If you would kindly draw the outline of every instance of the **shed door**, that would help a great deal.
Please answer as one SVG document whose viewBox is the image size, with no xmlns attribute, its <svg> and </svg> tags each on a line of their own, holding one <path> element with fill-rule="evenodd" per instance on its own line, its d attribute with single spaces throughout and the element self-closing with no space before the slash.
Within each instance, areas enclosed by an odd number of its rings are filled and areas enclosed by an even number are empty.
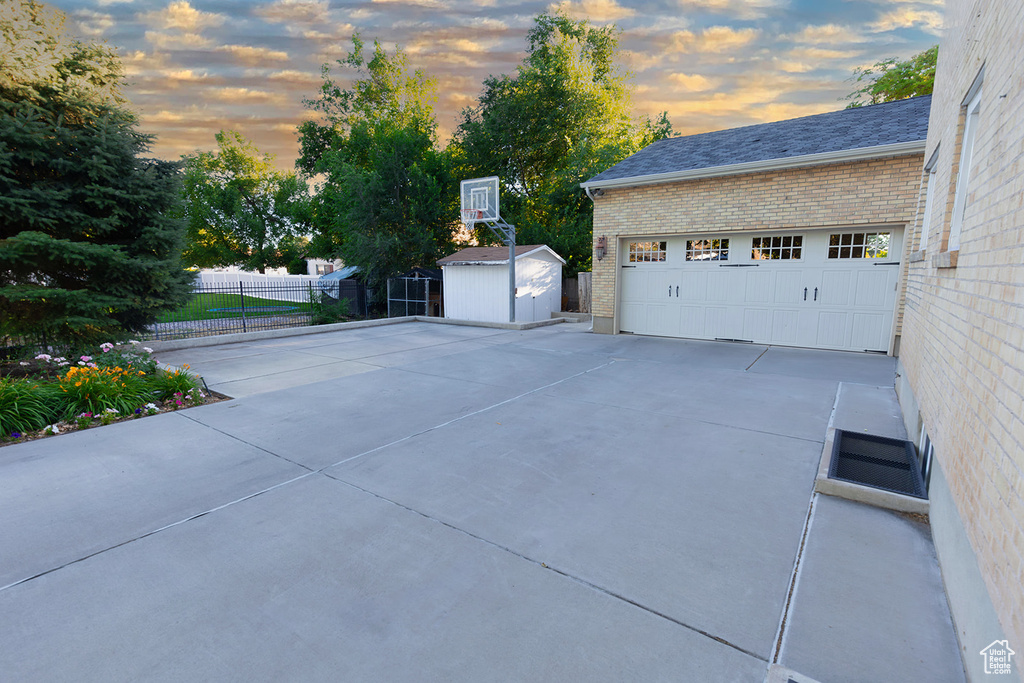
<svg viewBox="0 0 1024 683">
<path fill-rule="evenodd" d="M 897 292 L 903 229 L 874 228 L 672 237 L 624 241 L 620 250 L 620 330 L 632 333 L 705 339 L 741 340 L 769 344 L 858 351 L 888 351 Z"/>
</svg>

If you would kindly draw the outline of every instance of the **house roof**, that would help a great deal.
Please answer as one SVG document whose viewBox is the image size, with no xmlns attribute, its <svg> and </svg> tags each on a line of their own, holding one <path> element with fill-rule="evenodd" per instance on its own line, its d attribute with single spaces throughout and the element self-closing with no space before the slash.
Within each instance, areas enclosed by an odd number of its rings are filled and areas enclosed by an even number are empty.
<svg viewBox="0 0 1024 683">
<path fill-rule="evenodd" d="M 444 266 L 453 265 L 499 265 L 508 263 L 509 247 L 470 247 L 445 257 L 437 261 L 438 265 Z M 555 256 L 561 262 L 566 263 L 560 256 L 546 245 L 516 245 L 515 252 L 517 261 L 536 252 L 544 250 Z"/>
<path fill-rule="evenodd" d="M 657 141 L 580 185 L 585 188 L 627 186 L 768 170 L 923 152 L 926 140 L 931 99 L 930 95 L 770 123 L 755 125 Z"/>
</svg>

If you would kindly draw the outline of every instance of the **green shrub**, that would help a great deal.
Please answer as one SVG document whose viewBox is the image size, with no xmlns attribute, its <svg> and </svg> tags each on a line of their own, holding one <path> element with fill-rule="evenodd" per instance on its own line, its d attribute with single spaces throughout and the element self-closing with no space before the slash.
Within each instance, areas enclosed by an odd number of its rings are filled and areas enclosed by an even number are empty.
<svg viewBox="0 0 1024 683">
<path fill-rule="evenodd" d="M 59 401 L 52 389 L 29 380 L 24 379 L 12 380 L 0 377 L 0 435 L 8 437 L 15 433 L 22 434 L 40 429 L 55 421 L 59 414 Z"/>
</svg>

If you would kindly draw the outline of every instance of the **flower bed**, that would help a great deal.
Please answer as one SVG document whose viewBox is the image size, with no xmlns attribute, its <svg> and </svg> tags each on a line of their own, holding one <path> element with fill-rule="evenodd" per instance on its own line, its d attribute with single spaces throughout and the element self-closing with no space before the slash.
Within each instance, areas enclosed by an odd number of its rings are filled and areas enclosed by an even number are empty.
<svg viewBox="0 0 1024 683">
<path fill-rule="evenodd" d="M 33 358 L 0 365 L 0 444 L 54 435 L 202 404 L 210 399 L 200 386 L 200 380 L 185 366 L 180 370 L 160 369 L 150 349 L 131 341 L 122 345 L 103 343 L 95 353 L 68 358 L 41 353 Z"/>
</svg>

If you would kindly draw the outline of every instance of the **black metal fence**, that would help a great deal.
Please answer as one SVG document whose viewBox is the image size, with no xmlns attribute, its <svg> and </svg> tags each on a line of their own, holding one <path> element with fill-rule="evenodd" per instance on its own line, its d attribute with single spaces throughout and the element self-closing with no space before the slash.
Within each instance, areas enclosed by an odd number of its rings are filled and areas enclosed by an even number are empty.
<svg viewBox="0 0 1024 683">
<path fill-rule="evenodd" d="M 205 284 L 197 285 L 190 300 L 179 309 L 162 315 L 151 329 L 147 339 L 164 340 L 296 327 L 337 322 L 367 315 L 366 289 L 355 280 L 322 280 L 302 283 L 256 283 L 248 282 Z"/>
</svg>

